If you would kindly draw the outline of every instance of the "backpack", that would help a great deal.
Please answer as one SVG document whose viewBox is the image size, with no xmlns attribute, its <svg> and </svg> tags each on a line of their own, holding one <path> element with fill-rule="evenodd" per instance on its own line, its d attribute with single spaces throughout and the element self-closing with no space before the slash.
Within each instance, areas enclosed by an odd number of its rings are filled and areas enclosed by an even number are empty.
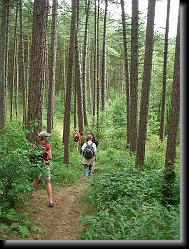
<svg viewBox="0 0 189 249">
<path fill-rule="evenodd" d="M 88 160 L 93 158 L 94 154 L 94 149 L 92 145 L 94 144 L 92 142 L 89 146 L 88 142 L 84 150 L 83 155 L 85 159 L 89 159 Z"/>
<path fill-rule="evenodd" d="M 77 142 L 79 141 L 79 133 L 75 133 L 74 136 L 74 141 Z"/>
</svg>

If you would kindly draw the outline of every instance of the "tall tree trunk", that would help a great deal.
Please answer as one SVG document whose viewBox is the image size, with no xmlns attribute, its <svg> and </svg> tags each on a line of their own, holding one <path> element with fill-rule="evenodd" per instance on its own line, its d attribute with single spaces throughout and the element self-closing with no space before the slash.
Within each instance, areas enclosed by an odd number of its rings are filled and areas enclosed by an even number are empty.
<svg viewBox="0 0 189 249">
<path fill-rule="evenodd" d="M 23 123 L 24 127 L 26 126 L 27 114 L 27 89 L 25 73 L 25 69 L 24 52 L 24 47 L 23 30 L 23 15 L 22 11 L 23 7 L 22 4 L 22 0 L 19 0 L 19 11 L 20 29 L 20 41 L 19 46 L 20 44 L 19 51 L 19 56 L 20 54 L 19 63 L 19 80 L 20 80 L 22 84 L 23 96 Z"/>
<path fill-rule="evenodd" d="M 15 91 L 15 112 L 17 118 L 19 114 L 18 106 L 19 108 L 19 66 L 18 51 L 18 36 L 16 36 L 16 51 L 15 66 L 15 77 L 14 81 Z"/>
<path fill-rule="evenodd" d="M 177 32 L 176 41 L 175 55 L 174 66 L 174 70 L 173 79 L 172 90 L 171 103 L 169 119 L 168 134 L 166 152 L 165 161 L 164 184 L 162 188 L 163 199 L 163 203 L 167 204 L 173 204 L 174 202 L 173 191 L 173 187 L 175 179 L 175 172 L 174 167 L 176 156 L 176 149 L 178 130 L 179 123 L 180 107 L 180 15 L 179 13 L 178 20 Z"/>
<path fill-rule="evenodd" d="M 107 14 L 108 2 L 109 1 L 105 0 L 105 4 L 104 21 L 103 35 L 103 39 L 102 56 L 102 75 L 101 92 L 101 97 L 102 107 L 102 111 L 104 111 L 105 105 L 105 90 L 106 74 L 106 47 L 107 31 Z"/>
<path fill-rule="evenodd" d="M 163 70 L 163 74 L 162 91 L 162 96 L 161 107 L 160 124 L 160 139 L 162 142 L 164 135 L 164 122 L 165 116 L 166 98 L 166 80 L 167 68 L 167 64 L 168 46 L 168 38 L 169 26 L 169 22 L 170 4 L 170 0 L 168 0 L 167 3 L 167 10 L 166 27 L 165 35 L 164 52 L 164 57 Z"/>
<path fill-rule="evenodd" d="M 177 133 L 179 121 L 180 107 L 180 17 L 178 20 L 176 43 L 175 55 L 174 70 L 173 80 L 172 91 L 171 104 L 169 117 L 169 121 L 168 136 L 166 153 L 165 164 L 167 166 L 171 166 L 174 164 L 176 155 L 176 149 Z"/>
<path fill-rule="evenodd" d="M 82 89 L 81 74 L 80 57 L 79 50 L 78 37 L 78 33 L 79 25 L 78 27 L 79 21 L 79 7 L 78 9 L 79 4 L 79 0 L 77 0 L 77 24 L 75 32 L 75 70 L 76 77 L 77 95 L 77 108 L 78 120 L 79 132 L 82 133 L 84 132 L 84 125 L 83 108 L 83 104 Z"/>
<path fill-rule="evenodd" d="M 31 54 L 30 61 L 29 85 L 28 108 L 27 123 L 27 127 L 31 132 L 28 137 L 29 140 L 34 140 L 36 133 L 42 129 L 42 107 L 43 97 L 44 75 L 44 47 L 46 31 L 45 27 L 46 19 L 46 0 L 35 0 L 34 3 L 33 21 L 32 36 Z"/>
<path fill-rule="evenodd" d="M 76 73 L 74 73 L 73 81 L 74 83 L 74 130 L 77 129 L 77 90 L 76 77 Z"/>
<path fill-rule="evenodd" d="M 2 0 L 2 9 L 0 29 L 0 59 L 1 57 L 0 64 L 0 90 L 1 88 L 0 95 L 0 131 L 5 127 L 6 121 L 6 75 L 7 55 L 7 43 L 8 23 L 8 17 L 9 13 L 10 1 L 4 0 Z"/>
<path fill-rule="evenodd" d="M 51 36 L 51 41 L 50 60 L 50 71 L 49 80 L 48 97 L 48 101 L 47 120 L 47 130 L 50 134 L 53 127 L 53 120 L 54 110 L 55 92 L 55 85 L 56 67 L 56 59 L 57 41 L 57 27 L 56 29 L 57 21 L 57 16 L 58 0 L 53 0 L 52 9 L 52 17 Z"/>
<path fill-rule="evenodd" d="M 145 56 L 144 61 L 144 69 L 142 86 L 141 99 L 140 114 L 138 132 L 137 141 L 136 162 L 136 167 L 140 167 L 144 165 L 145 150 L 146 135 L 147 131 L 147 123 L 149 104 L 150 85 L 151 79 L 152 63 L 153 47 L 154 25 L 155 9 L 155 5 L 156 1 L 155 0 L 153 1 L 148 1 L 147 25 L 146 32 Z"/>
<path fill-rule="evenodd" d="M 130 83 L 130 115 L 129 119 L 130 123 L 130 130 L 129 128 L 130 136 L 130 150 L 134 152 L 136 151 L 137 128 L 137 101 L 138 95 L 137 97 L 138 87 L 138 0 L 132 0 L 132 17 L 131 44 L 131 62 Z"/>
<path fill-rule="evenodd" d="M 27 55 L 26 62 L 27 60 L 26 65 L 26 74 L 25 78 L 27 89 L 27 93 L 26 97 L 27 101 L 27 105 L 26 105 L 28 109 L 28 93 L 29 79 L 29 69 L 30 55 L 30 39 L 28 36 L 27 43 L 27 48 L 26 46 Z M 27 111 L 28 113 L 28 110 Z"/>
<path fill-rule="evenodd" d="M 70 36 L 69 53 L 67 71 L 66 91 L 65 109 L 64 114 L 64 157 L 63 159 L 64 163 L 69 163 L 69 150 L 70 130 L 70 118 L 71 104 L 72 84 L 72 80 L 73 60 L 73 55 L 75 43 L 75 35 L 77 19 L 77 0 L 72 0 L 72 9 L 71 28 Z"/>
<path fill-rule="evenodd" d="M 86 13 L 85 28 L 84 37 L 83 50 L 83 54 L 82 71 L 82 75 L 83 91 L 83 109 L 84 121 L 84 125 L 87 126 L 88 124 L 87 120 L 86 103 L 86 93 L 85 95 L 86 89 L 86 66 L 87 50 L 87 44 L 88 28 L 89 11 L 90 5 L 90 0 L 88 0 L 88 3 L 86 0 Z"/>
<path fill-rule="evenodd" d="M 6 49 L 5 64 L 5 90 L 6 97 L 7 99 L 7 94 L 8 90 L 7 92 L 8 80 L 8 73 L 9 55 L 8 57 L 9 51 L 9 21 L 10 11 L 11 1 L 9 0 L 7 1 L 6 10 L 6 47 L 5 51 Z"/>
<path fill-rule="evenodd" d="M 97 39 L 96 50 L 97 50 L 96 54 L 97 60 L 97 88 L 96 86 L 97 92 L 97 104 L 96 102 L 97 109 L 96 107 L 97 111 L 97 119 L 96 124 L 97 128 L 97 132 L 99 132 L 99 117 L 100 101 L 100 68 L 99 51 L 99 25 L 100 9 L 100 4 L 99 0 L 98 0 L 98 4 L 97 17 L 97 35 L 96 33 Z"/>
<path fill-rule="evenodd" d="M 128 57 L 127 41 L 126 30 L 125 12 L 124 1 L 125 0 L 121 0 L 122 18 L 123 32 L 124 50 L 124 62 L 125 76 L 126 94 L 126 104 L 127 122 L 127 133 L 126 140 L 128 145 L 130 141 L 130 132 L 129 125 L 130 121 L 129 113 L 130 115 L 129 108 L 129 75 Z"/>
<path fill-rule="evenodd" d="M 87 86 L 88 90 L 88 97 L 87 95 L 88 99 L 87 97 L 89 104 L 90 112 L 92 112 L 92 96 L 91 81 L 92 83 L 91 78 L 91 55 L 90 46 L 88 46 L 88 66 L 87 77 L 88 75 L 87 79 L 88 85 L 87 84 L 88 88 Z M 89 45 L 89 42 L 88 43 Z"/>
<path fill-rule="evenodd" d="M 12 81 L 10 95 L 10 117 L 11 121 L 13 119 L 14 111 L 14 92 L 15 86 L 14 88 L 15 83 L 16 69 L 16 62 L 17 46 L 17 40 L 16 42 L 17 36 L 17 30 L 18 14 L 18 0 L 17 0 L 16 5 L 15 23 L 14 34 L 13 51 L 13 66 Z"/>
<path fill-rule="evenodd" d="M 97 81 L 97 9 L 96 0 L 95 0 L 94 13 L 94 74 L 93 78 L 94 76 L 93 89 L 93 113 L 92 111 L 93 115 L 93 127 L 95 126 L 95 122 L 96 106 L 96 91 L 97 87 L 96 89 Z"/>
</svg>

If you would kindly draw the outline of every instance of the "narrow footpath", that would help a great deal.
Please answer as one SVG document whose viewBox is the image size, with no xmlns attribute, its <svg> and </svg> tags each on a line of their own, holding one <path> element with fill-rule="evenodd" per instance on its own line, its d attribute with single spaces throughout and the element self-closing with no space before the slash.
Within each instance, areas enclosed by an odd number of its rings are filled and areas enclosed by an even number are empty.
<svg viewBox="0 0 189 249">
<path fill-rule="evenodd" d="M 55 204 L 53 208 L 48 208 L 48 203 L 47 194 L 45 189 L 41 190 L 36 190 L 33 194 L 33 198 L 31 206 L 32 206 L 32 210 L 30 214 L 31 220 L 38 220 L 38 227 L 42 228 L 42 233 L 31 235 L 29 239 L 34 240 L 80 240 L 80 234 L 82 227 L 79 221 L 81 213 L 83 213 L 86 205 L 80 205 L 79 200 L 80 202 L 80 197 L 83 191 L 87 186 L 87 179 L 85 182 L 81 179 L 76 183 L 70 186 L 66 187 L 62 187 L 54 191 L 53 195 Z"/>
</svg>

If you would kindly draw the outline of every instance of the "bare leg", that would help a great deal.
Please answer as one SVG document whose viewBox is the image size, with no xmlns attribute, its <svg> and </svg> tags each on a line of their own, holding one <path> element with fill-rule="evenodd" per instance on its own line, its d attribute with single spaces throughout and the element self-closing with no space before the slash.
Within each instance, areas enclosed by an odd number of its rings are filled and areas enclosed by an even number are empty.
<svg viewBox="0 0 189 249">
<path fill-rule="evenodd" d="M 32 187 L 35 189 L 38 184 L 39 180 L 40 179 L 34 179 L 32 183 Z"/>
<path fill-rule="evenodd" d="M 53 203 L 52 198 L 52 187 L 50 181 L 51 180 L 45 180 L 45 183 L 48 196 L 49 202 L 49 203 Z"/>
<path fill-rule="evenodd" d="M 92 172 L 94 172 L 95 161 L 93 161 L 92 164 Z"/>
</svg>

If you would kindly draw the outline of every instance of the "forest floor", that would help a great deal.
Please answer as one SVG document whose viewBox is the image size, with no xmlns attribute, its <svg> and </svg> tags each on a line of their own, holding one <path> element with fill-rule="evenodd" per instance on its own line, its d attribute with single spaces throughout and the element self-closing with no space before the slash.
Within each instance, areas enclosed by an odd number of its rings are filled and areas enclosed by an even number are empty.
<svg viewBox="0 0 189 249">
<path fill-rule="evenodd" d="M 40 232 L 31 232 L 26 238 L 22 238 L 18 233 L 16 236 L 12 235 L 6 240 L 81 240 L 81 232 L 85 225 L 82 225 L 80 222 L 81 215 L 87 214 L 94 211 L 94 209 L 85 203 L 84 199 L 81 197 L 85 194 L 85 190 L 88 186 L 90 178 L 83 180 L 83 176 L 76 183 L 69 185 L 71 186 L 59 187 L 55 186 L 53 192 L 54 207 L 49 207 L 47 193 L 45 187 L 42 188 L 41 186 L 33 192 L 31 202 L 28 206 L 27 210 L 24 210 L 29 213 L 30 221 L 35 223 L 40 230 Z"/>
<path fill-rule="evenodd" d="M 42 229 L 42 233 L 37 234 L 33 234 L 27 239 L 32 240 L 80 240 L 80 234 L 82 229 L 82 225 L 80 223 L 80 215 L 85 213 L 89 211 L 87 206 L 82 202 L 80 200 L 81 195 L 87 186 L 89 181 L 81 179 L 78 182 L 70 186 L 62 187 L 57 189 L 53 192 L 54 200 L 54 207 L 48 207 L 48 201 L 47 194 L 45 189 L 41 190 L 37 190 L 33 193 L 33 197 L 31 206 L 31 210 L 30 214 L 31 220 L 38 221 L 36 225 Z"/>
</svg>

